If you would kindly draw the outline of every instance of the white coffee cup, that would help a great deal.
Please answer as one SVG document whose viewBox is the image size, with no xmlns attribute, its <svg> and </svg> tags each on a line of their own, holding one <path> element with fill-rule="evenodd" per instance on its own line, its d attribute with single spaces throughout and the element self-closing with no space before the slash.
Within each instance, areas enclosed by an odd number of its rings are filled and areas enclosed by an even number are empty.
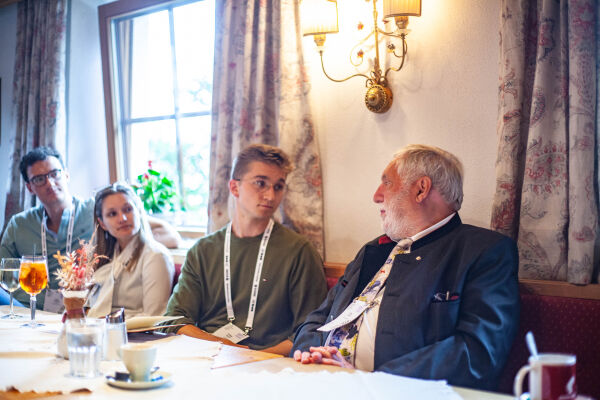
<svg viewBox="0 0 600 400">
<path fill-rule="evenodd" d="M 150 378 L 150 372 L 155 362 L 157 350 L 156 347 L 147 344 L 137 343 L 129 343 L 121 346 L 122 360 L 130 374 L 131 380 L 134 381 L 148 381 Z"/>
<path fill-rule="evenodd" d="M 543 353 L 536 356 L 530 356 L 528 365 L 522 367 L 515 377 L 514 386 L 514 393 L 517 398 L 521 396 L 523 382 L 525 375 L 529 374 L 529 382 L 530 396 L 531 400 L 573 400 L 577 397 L 576 374 L 576 356 L 568 354 Z"/>
</svg>

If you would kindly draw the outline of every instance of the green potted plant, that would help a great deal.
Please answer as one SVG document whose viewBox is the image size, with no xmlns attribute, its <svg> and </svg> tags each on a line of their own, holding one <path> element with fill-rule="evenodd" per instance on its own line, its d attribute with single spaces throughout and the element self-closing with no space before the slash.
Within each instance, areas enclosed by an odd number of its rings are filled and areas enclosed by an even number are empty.
<svg viewBox="0 0 600 400">
<path fill-rule="evenodd" d="M 146 172 L 137 177 L 138 184 L 132 185 L 135 189 L 143 204 L 145 210 L 150 214 L 163 214 L 176 211 L 179 196 L 175 190 L 174 182 L 160 172 L 155 170 L 152 166 L 152 161 L 148 161 L 148 168 Z"/>
</svg>

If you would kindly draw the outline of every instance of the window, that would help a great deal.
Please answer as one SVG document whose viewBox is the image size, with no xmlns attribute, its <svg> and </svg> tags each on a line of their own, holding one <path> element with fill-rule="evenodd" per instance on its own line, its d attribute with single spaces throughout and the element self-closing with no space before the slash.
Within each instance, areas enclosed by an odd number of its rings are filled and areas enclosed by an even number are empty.
<svg viewBox="0 0 600 400">
<path fill-rule="evenodd" d="M 214 0 L 175 2 L 160 2 L 149 0 L 118 2 L 127 4 L 115 9 L 112 3 L 99 7 L 102 45 L 104 78 L 109 80 L 111 96 L 105 97 L 111 162 L 111 180 L 123 179 L 136 184 L 138 175 L 143 174 L 151 160 L 153 169 L 158 170 L 174 182 L 179 198 L 178 204 L 185 212 L 185 216 L 174 223 L 205 227 L 208 195 L 208 179 L 210 148 L 211 107 L 214 31 Z M 142 7 L 133 10 L 122 7 Z"/>
</svg>

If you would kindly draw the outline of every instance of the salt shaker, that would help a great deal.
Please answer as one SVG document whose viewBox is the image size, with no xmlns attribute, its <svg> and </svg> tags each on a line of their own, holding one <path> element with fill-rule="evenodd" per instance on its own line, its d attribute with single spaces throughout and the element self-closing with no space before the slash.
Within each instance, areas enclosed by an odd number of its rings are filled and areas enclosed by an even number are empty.
<svg viewBox="0 0 600 400">
<path fill-rule="evenodd" d="M 120 348 L 123 344 L 127 344 L 127 337 L 124 308 L 121 308 L 106 316 L 106 333 L 107 335 L 105 359 L 108 360 L 121 360 Z"/>
</svg>

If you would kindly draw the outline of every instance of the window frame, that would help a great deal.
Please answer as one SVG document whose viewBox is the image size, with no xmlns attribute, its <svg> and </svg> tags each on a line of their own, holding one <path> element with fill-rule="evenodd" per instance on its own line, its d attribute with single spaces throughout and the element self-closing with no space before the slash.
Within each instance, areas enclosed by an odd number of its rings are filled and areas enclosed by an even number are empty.
<svg viewBox="0 0 600 400">
<path fill-rule="evenodd" d="M 119 113 L 118 109 L 119 105 L 115 100 L 118 95 L 118 84 L 113 80 L 116 76 L 114 55 L 115 45 L 115 34 L 112 29 L 113 21 L 139 14 L 162 11 L 173 7 L 192 3 L 199 0 L 122 0 L 98 6 L 99 30 L 104 96 L 109 172 L 109 178 L 111 182 L 128 179 L 127 170 L 123 162 L 127 150 L 124 145 L 125 141 L 121 134 L 118 118 Z M 195 113 L 178 113 L 182 116 Z"/>
</svg>

